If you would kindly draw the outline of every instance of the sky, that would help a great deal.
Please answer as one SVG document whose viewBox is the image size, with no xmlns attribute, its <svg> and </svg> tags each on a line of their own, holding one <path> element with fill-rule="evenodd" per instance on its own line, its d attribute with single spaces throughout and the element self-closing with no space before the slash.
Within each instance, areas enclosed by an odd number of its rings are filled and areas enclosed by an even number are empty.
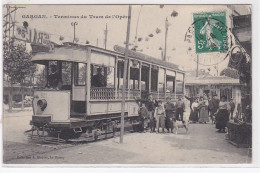
<svg viewBox="0 0 260 173">
<path fill-rule="evenodd" d="M 21 8 L 16 12 L 16 17 L 17 25 L 21 26 L 24 21 L 28 22 L 30 28 L 34 28 L 51 34 L 51 40 L 58 42 L 60 37 L 63 36 L 65 41 L 72 41 L 74 32 L 71 23 L 73 22 L 77 22 L 76 31 L 76 36 L 79 40 L 80 43 L 85 43 L 87 39 L 92 45 L 104 48 L 104 31 L 107 23 L 108 30 L 107 43 L 107 49 L 113 50 L 113 45 L 118 45 L 125 46 L 124 43 L 126 39 L 127 22 L 127 18 L 117 18 L 112 15 L 124 16 L 128 16 L 128 5 L 20 5 Z M 225 5 L 165 5 L 161 7 L 158 5 L 132 5 L 132 11 L 130 35 L 130 43 L 134 43 L 136 34 L 137 34 L 137 38 L 142 38 L 142 42 L 136 41 L 138 45 L 137 51 L 143 49 L 142 53 L 152 56 L 156 58 L 161 58 L 161 54 L 160 47 L 164 49 L 165 31 L 165 19 L 167 18 L 170 25 L 168 30 L 167 45 L 167 61 L 174 63 L 187 70 L 196 69 L 196 62 L 193 60 L 196 58 L 196 54 L 188 54 L 187 50 L 190 45 L 184 42 L 185 34 L 193 22 L 192 17 L 193 13 L 211 12 L 218 11 L 225 11 L 227 17 L 226 26 L 231 27 L 231 21 L 229 16 L 233 11 Z M 206 54 L 200 55 L 200 63 L 208 63 L 207 61 L 219 62 L 225 56 L 225 54 Z M 248 6 L 232 6 L 243 13 L 247 13 Z M 219 72 L 226 67 L 227 67 L 228 59 L 219 64 Z M 86 18 L 59 18 L 56 16 L 77 16 L 81 17 L 83 15 L 88 17 Z M 27 18 L 28 15 L 46 15 L 46 18 Z M 214 67 L 208 67 L 200 66 L 200 68 L 205 69 L 212 68 L 211 72 L 214 73 Z M 173 10 L 179 14 L 175 17 L 170 17 Z M 103 18 L 90 18 L 90 15 L 97 16 L 103 16 Z M 157 28 L 162 31 L 158 34 L 155 32 Z M 150 41 L 144 41 L 147 36 Z M 148 34 L 153 34 L 153 37 L 149 37 Z M 111 16 L 111 18 L 105 18 L 105 16 Z"/>
</svg>

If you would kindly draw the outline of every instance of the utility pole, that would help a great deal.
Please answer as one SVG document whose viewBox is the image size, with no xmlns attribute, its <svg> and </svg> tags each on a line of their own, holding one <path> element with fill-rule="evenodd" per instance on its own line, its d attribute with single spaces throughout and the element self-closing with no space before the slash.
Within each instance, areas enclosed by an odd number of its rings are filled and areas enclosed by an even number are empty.
<svg viewBox="0 0 260 173">
<path fill-rule="evenodd" d="M 104 44 L 105 50 L 107 46 L 107 37 L 108 33 L 107 24 L 106 22 L 106 28 L 104 32 L 105 36 Z"/>
<path fill-rule="evenodd" d="M 10 45 L 10 43 L 14 37 L 15 35 L 15 26 L 16 22 L 15 19 L 16 15 L 16 11 L 20 8 L 26 8 L 24 7 L 18 7 L 14 6 L 14 7 L 10 5 L 5 5 L 6 9 L 6 13 L 7 14 L 3 15 L 4 22 L 3 20 L 3 38 L 4 42 L 8 41 L 9 43 Z"/>
<path fill-rule="evenodd" d="M 7 46 L 8 50 L 6 51 L 11 52 L 10 45 L 13 44 L 13 40 L 15 36 L 15 28 L 16 20 L 15 22 L 16 11 L 20 8 L 25 8 L 23 7 L 18 7 L 14 6 L 14 7 L 10 5 L 5 5 L 6 9 L 6 14 L 3 15 L 3 38 L 4 46 Z M 8 111 L 11 112 L 12 110 L 13 90 L 12 83 L 12 79 L 7 76 L 7 82 L 10 83 L 10 89 L 8 101 L 9 109 Z"/>
<path fill-rule="evenodd" d="M 127 71 L 128 57 L 128 50 L 129 42 L 130 32 L 131 16 L 131 5 L 129 5 L 128 16 L 127 30 L 126 39 L 126 43 L 125 56 L 124 65 L 123 82 L 122 96 L 121 111 L 121 121 L 120 138 L 120 143 L 123 143 L 124 127 L 124 120 L 125 112 L 125 108 L 126 86 L 127 81 L 126 80 Z"/>
<path fill-rule="evenodd" d="M 71 24 L 74 28 L 74 34 L 73 43 L 77 42 L 76 41 L 75 38 L 76 40 L 76 25 L 78 25 L 78 23 L 76 22 L 72 22 Z"/>
<path fill-rule="evenodd" d="M 164 61 L 166 61 L 166 54 L 167 46 L 167 42 L 168 28 L 168 20 L 166 16 L 165 25 L 165 44 L 164 57 Z"/>
<path fill-rule="evenodd" d="M 97 39 L 97 48 L 98 46 L 98 37 Z"/>
<path fill-rule="evenodd" d="M 199 55 L 197 53 L 197 63 L 196 76 L 197 78 L 199 75 Z"/>
</svg>

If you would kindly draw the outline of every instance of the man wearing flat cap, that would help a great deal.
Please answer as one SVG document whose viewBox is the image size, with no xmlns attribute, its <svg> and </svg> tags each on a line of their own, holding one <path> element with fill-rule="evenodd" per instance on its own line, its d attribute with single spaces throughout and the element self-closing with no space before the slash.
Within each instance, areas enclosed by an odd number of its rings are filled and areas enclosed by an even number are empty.
<svg viewBox="0 0 260 173">
<path fill-rule="evenodd" d="M 106 84 L 106 79 L 102 74 L 102 68 L 97 68 L 97 74 L 92 77 L 91 83 L 93 87 L 106 87 L 107 83 Z"/>
<path fill-rule="evenodd" d="M 56 88 L 58 85 L 60 77 L 58 71 L 58 69 L 56 65 L 52 64 L 51 66 L 50 64 L 50 74 L 48 76 L 48 86 L 52 88 Z"/>
</svg>

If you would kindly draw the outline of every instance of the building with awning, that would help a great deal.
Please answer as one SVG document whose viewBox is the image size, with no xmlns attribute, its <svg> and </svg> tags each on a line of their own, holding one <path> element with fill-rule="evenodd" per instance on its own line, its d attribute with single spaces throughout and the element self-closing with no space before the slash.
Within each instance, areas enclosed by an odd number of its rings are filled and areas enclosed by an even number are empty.
<svg viewBox="0 0 260 173">
<path fill-rule="evenodd" d="M 196 77 L 190 76 L 186 76 L 185 83 L 185 91 L 186 95 L 191 96 L 204 96 L 202 95 L 206 94 L 209 96 L 214 96 L 212 95 L 217 94 L 218 98 L 221 98 L 222 96 L 226 96 L 229 102 L 231 98 L 232 99 L 237 103 L 241 103 L 241 86 L 239 79 L 235 79 L 230 77 L 224 76 L 215 76 L 205 75 L 203 76 Z"/>
</svg>

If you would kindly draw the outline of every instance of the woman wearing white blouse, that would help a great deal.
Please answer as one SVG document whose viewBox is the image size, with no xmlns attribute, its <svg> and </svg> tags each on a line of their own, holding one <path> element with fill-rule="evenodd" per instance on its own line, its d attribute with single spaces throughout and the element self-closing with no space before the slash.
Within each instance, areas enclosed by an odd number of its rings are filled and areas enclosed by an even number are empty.
<svg viewBox="0 0 260 173">
<path fill-rule="evenodd" d="M 191 109 L 192 107 L 191 113 L 189 119 L 191 121 L 194 123 L 196 123 L 198 120 L 198 112 L 199 102 L 197 98 L 192 104 Z"/>
<path fill-rule="evenodd" d="M 219 108 L 216 114 L 217 114 L 216 117 L 216 127 L 218 130 L 218 132 L 225 132 L 225 128 L 227 123 L 229 120 L 229 111 L 228 113 L 229 106 L 227 101 L 226 103 L 226 98 L 227 97 L 223 96 L 222 95 L 221 100 L 219 103 Z"/>
</svg>

